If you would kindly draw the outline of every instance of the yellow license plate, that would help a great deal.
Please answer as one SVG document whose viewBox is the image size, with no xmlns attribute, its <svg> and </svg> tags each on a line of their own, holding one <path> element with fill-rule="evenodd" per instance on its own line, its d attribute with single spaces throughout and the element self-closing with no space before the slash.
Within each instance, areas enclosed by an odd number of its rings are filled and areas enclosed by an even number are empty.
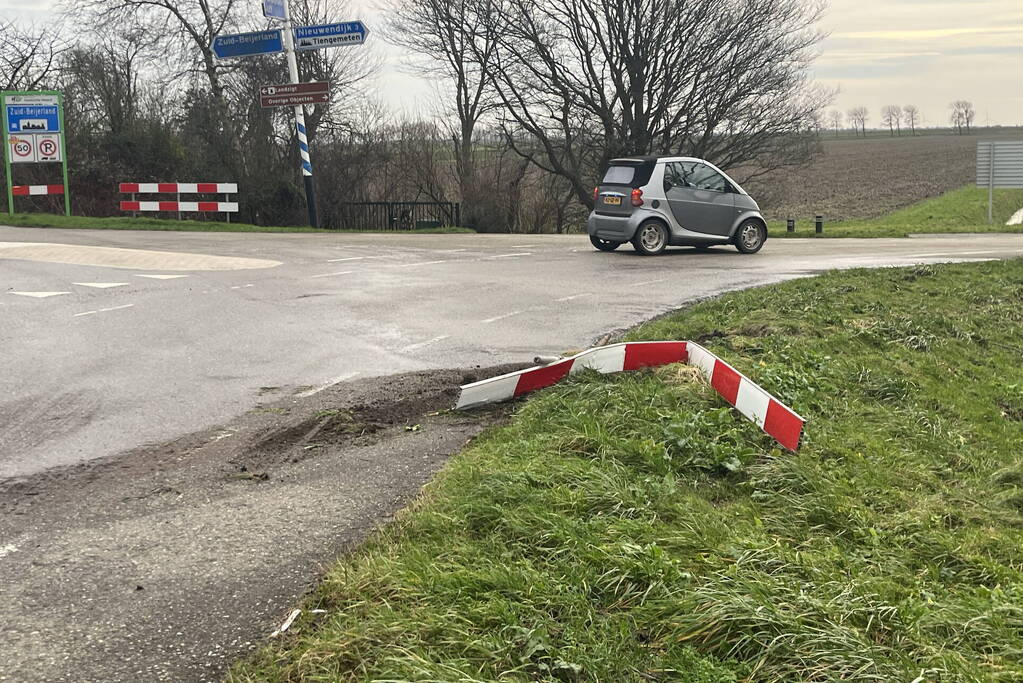
<svg viewBox="0 0 1023 683">
<path fill-rule="evenodd" d="M 613 196 L 607 196 L 603 198 L 606 205 L 621 205 L 621 197 Z"/>
</svg>

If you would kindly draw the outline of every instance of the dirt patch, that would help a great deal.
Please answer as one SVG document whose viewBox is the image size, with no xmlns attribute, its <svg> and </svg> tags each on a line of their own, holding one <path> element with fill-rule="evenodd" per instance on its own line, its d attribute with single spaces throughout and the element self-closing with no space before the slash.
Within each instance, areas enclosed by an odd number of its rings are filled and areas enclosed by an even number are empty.
<svg viewBox="0 0 1023 683">
<path fill-rule="evenodd" d="M 268 635 L 335 556 L 356 544 L 408 502 L 455 451 L 509 413 L 507 405 L 470 413 L 451 412 L 458 386 L 466 377 L 481 379 L 524 367 L 515 366 L 424 372 L 338 384 L 310 397 L 292 396 L 261 405 L 229 423 L 164 444 L 37 475 L 0 482 L 0 618 L 6 634 L 0 641 L 1 680 L 164 680 L 185 681 L 218 679 L 228 663 Z"/>
<path fill-rule="evenodd" d="M 873 218 L 958 188 L 973 182 L 976 136 L 928 135 L 858 139 L 831 139 L 826 133 L 822 138 L 823 154 L 811 163 L 801 167 L 781 170 L 742 185 L 758 200 L 766 216 L 771 220 L 799 219 L 804 231 L 814 215 L 822 213 L 827 221 Z"/>
</svg>

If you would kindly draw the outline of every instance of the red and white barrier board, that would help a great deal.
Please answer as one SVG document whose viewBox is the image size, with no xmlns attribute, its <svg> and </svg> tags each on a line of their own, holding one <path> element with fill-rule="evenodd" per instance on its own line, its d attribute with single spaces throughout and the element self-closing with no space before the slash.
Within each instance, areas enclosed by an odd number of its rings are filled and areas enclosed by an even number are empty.
<svg viewBox="0 0 1023 683">
<path fill-rule="evenodd" d="M 800 416 L 729 365 L 698 344 L 686 341 L 624 343 L 595 348 L 545 366 L 536 367 L 463 386 L 456 408 L 461 409 L 508 400 L 538 389 L 552 386 L 570 374 L 589 368 L 605 374 L 682 362 L 698 367 L 714 389 L 732 406 L 786 448 L 793 451 L 798 449 L 805 419 Z"/>
<path fill-rule="evenodd" d="M 159 193 L 172 194 L 236 194 L 238 191 L 236 183 L 121 183 L 118 190 L 123 194 L 155 194 Z"/>
<path fill-rule="evenodd" d="M 134 195 L 139 194 L 237 194 L 238 188 L 237 183 L 173 183 L 119 183 L 120 193 L 133 195 L 131 201 L 121 201 L 119 207 L 121 211 L 142 212 L 206 212 L 237 213 L 239 209 L 238 202 L 220 201 L 137 201 Z"/>
<path fill-rule="evenodd" d="M 187 202 L 165 201 L 120 201 L 120 211 L 159 212 L 224 212 L 231 213 L 238 212 L 240 206 L 235 202 Z"/>
<path fill-rule="evenodd" d="M 64 185 L 32 185 L 24 186 L 13 186 L 12 191 L 14 196 L 60 195 L 64 195 L 65 191 Z"/>
</svg>

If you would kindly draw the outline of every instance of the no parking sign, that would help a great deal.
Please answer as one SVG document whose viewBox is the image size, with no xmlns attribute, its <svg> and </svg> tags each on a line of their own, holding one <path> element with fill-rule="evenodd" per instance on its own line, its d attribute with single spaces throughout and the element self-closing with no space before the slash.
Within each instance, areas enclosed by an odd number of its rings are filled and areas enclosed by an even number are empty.
<svg viewBox="0 0 1023 683">
<path fill-rule="evenodd" d="M 7 184 L 8 212 L 14 214 L 14 182 L 12 164 L 61 163 L 64 183 L 60 187 L 65 199 L 65 214 L 70 216 L 70 193 L 68 189 L 67 168 L 65 155 L 64 125 L 61 93 L 53 91 L 29 92 L 0 92 L 0 117 L 2 124 L 0 132 L 6 136 L 6 143 L 3 147 Z"/>
</svg>

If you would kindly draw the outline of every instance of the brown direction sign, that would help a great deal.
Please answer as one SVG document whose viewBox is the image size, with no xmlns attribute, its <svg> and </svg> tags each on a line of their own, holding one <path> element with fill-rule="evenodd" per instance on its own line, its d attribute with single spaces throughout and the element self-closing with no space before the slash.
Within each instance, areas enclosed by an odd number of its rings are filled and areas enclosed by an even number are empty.
<svg viewBox="0 0 1023 683">
<path fill-rule="evenodd" d="M 329 82 L 310 82 L 304 83 L 277 85 L 269 85 L 260 87 L 259 91 L 261 108 L 269 108 L 288 106 L 297 106 L 307 104 L 325 103 L 329 101 Z"/>
</svg>

